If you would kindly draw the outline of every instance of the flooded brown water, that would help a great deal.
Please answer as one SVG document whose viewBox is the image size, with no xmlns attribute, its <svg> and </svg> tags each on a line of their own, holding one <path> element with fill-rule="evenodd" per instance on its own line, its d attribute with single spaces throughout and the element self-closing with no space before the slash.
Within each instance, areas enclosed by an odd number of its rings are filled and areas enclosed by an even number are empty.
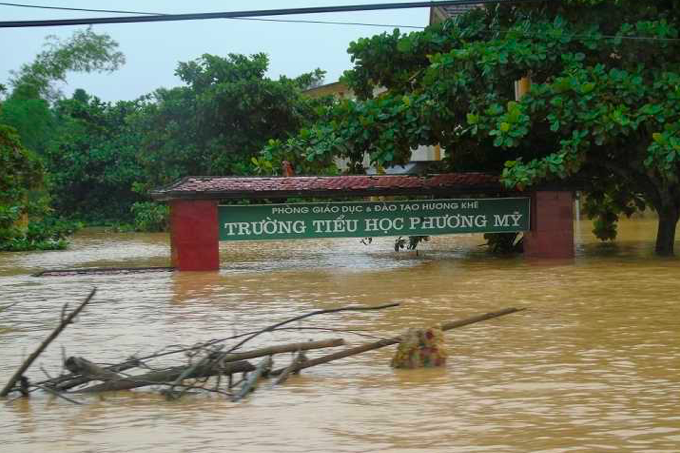
<svg viewBox="0 0 680 453">
<path fill-rule="evenodd" d="M 140 391 L 82 397 L 83 407 L 42 394 L 0 406 L 1 452 L 338 452 L 680 452 L 680 260 L 652 257 L 655 222 L 645 219 L 623 222 L 617 245 L 601 245 L 593 238 L 588 221 L 579 226 L 575 261 L 537 264 L 520 258 L 492 258 L 481 252 L 479 235 L 438 237 L 423 245 L 420 254 L 391 252 L 391 239 L 377 240 L 367 248 L 356 239 L 222 244 L 220 273 L 168 273 L 34 278 L 28 274 L 48 268 L 169 265 L 167 235 L 117 234 L 90 231 L 79 234 L 68 251 L 0 254 L 0 305 L 21 302 L 0 316 L 0 326 L 16 328 L 0 335 L 0 381 L 2 385 L 56 323 L 63 302 L 78 303 L 94 285 L 99 289 L 95 300 L 34 365 L 28 375 L 42 379 L 41 368 L 58 374 L 62 346 L 68 355 L 77 355 L 101 362 L 118 362 L 133 354 L 151 352 L 165 344 L 187 344 L 262 327 L 311 310 L 354 304 L 402 303 L 401 308 L 372 312 L 335 314 L 315 318 L 304 325 L 368 330 L 379 337 L 393 336 L 408 327 L 423 326 L 514 306 L 530 308 L 526 311 L 448 332 L 450 356 L 446 369 L 394 370 L 388 366 L 393 347 L 312 368 L 273 390 L 265 386 L 242 403 L 232 403 L 219 396 L 190 396 L 171 403 L 151 392 Z M 304 331 L 263 335 L 258 344 L 335 336 Z M 367 339 L 343 334 L 354 345 Z"/>
</svg>

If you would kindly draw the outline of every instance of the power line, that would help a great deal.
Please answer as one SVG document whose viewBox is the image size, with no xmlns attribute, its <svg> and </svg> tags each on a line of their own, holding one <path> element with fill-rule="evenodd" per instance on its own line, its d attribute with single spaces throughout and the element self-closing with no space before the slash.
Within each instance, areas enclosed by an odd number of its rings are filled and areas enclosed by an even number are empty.
<svg viewBox="0 0 680 453">
<path fill-rule="evenodd" d="M 123 10 L 92 9 L 85 8 L 63 7 L 53 6 L 35 5 L 16 3 L 0 2 L 0 6 L 6 6 L 26 8 L 41 9 L 56 10 L 67 11 L 90 12 L 115 13 L 122 14 L 154 15 L 162 15 L 159 13 L 155 13 L 135 11 Z"/>
<path fill-rule="evenodd" d="M 399 28 L 424 29 L 424 26 L 407 25 L 397 24 L 390 24 L 355 22 L 311 20 L 279 19 L 253 18 L 231 18 L 237 20 L 246 20 L 266 22 L 316 24 L 333 25 L 365 26 L 387 28 Z M 59 7 L 53 6 L 33 5 L 14 3 L 0 2 L 0 6 L 6 6 L 28 8 L 54 10 L 86 12 L 115 13 L 160 16 L 169 15 L 165 13 L 147 12 L 124 10 L 90 9 L 86 8 Z"/>
<path fill-rule="evenodd" d="M 443 1 L 424 1 L 414 2 L 334 6 L 242 11 L 159 15 L 142 15 L 123 17 L 95 18 L 64 19 L 14 21 L 0 21 L 0 28 L 19 28 L 49 26 L 59 26 L 131 23 L 218 19 L 253 18 L 257 17 L 346 12 L 369 11 L 422 8 L 428 8 L 442 6 L 458 6 L 488 4 L 515 3 L 537 2 L 542 0 L 445 0 Z"/>
<path fill-rule="evenodd" d="M 332 25 L 364 26 L 387 28 L 406 28 L 423 30 L 427 27 L 424 26 L 389 24 L 370 23 L 358 22 L 349 22 L 331 21 L 309 20 L 279 19 L 251 18 L 233 18 L 233 20 L 259 21 L 264 22 L 289 23 L 315 24 Z"/>
</svg>

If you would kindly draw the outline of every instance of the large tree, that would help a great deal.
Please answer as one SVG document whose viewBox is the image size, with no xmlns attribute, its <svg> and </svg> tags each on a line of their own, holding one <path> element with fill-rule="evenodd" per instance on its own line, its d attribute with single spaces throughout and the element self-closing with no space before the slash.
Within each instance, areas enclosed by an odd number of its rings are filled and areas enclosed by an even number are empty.
<svg viewBox="0 0 680 453">
<path fill-rule="evenodd" d="M 680 0 L 568 0 L 498 5 L 477 9 L 420 32 L 383 34 L 351 43 L 349 50 L 355 67 L 344 76 L 360 100 L 339 102 L 327 113 L 328 119 L 305 130 L 296 137 L 266 148 L 267 155 L 297 152 L 310 160 L 335 154 L 359 162 L 367 152 L 374 163 L 381 165 L 406 162 L 415 146 L 439 143 L 446 148 L 448 169 L 498 172 L 508 187 L 526 188 L 550 180 L 578 178 L 587 184 L 589 213 L 596 217 L 596 234 L 603 239 L 615 238 L 617 217 L 651 205 L 660 217 L 655 251 L 663 256 L 673 254 L 675 231 L 680 211 Z M 514 81 L 526 76 L 532 80 L 530 92 L 515 102 Z M 386 87 L 388 91 L 373 98 L 375 87 Z"/>
<path fill-rule="evenodd" d="M 0 117 L 0 123 L 12 126 L 19 132 L 23 145 L 35 152 L 42 154 L 54 136 L 56 124 L 50 107 L 62 97 L 59 84 L 65 82 L 69 72 L 110 72 L 119 68 L 125 61 L 124 56 L 118 49 L 118 43 L 106 34 L 95 32 L 90 28 L 75 31 L 70 37 L 63 39 L 53 36 L 47 36 L 43 50 L 36 55 L 32 62 L 24 64 L 16 71 L 12 71 L 8 85 L 7 94 Z"/>
<path fill-rule="evenodd" d="M 139 100 L 108 103 L 79 89 L 71 98 L 61 99 L 55 103 L 52 110 L 55 120 L 54 135 L 44 153 L 47 166 L 50 172 L 51 190 L 57 212 L 83 220 L 92 221 L 129 220 L 131 216 L 130 209 L 133 203 L 142 200 L 142 196 L 133 190 L 133 186 L 144 179 L 144 171 L 138 160 L 138 156 L 142 150 L 143 137 L 133 118 L 142 110 L 144 102 Z"/>
<path fill-rule="evenodd" d="M 274 80 L 267 77 L 268 59 L 264 53 L 250 56 L 230 54 L 226 57 L 206 54 L 193 61 L 180 63 L 176 73 L 186 85 L 170 89 L 159 89 L 150 98 L 146 108 L 137 118 L 142 129 L 146 131 L 145 150 L 140 156 L 148 171 L 147 183 L 150 188 L 173 181 L 180 177 L 191 175 L 211 175 L 246 174 L 252 171 L 252 160 L 268 139 L 286 137 L 316 117 L 315 106 L 319 103 L 301 96 L 301 90 L 321 80 L 324 72 L 319 70 L 293 79 L 284 77 Z"/>
</svg>

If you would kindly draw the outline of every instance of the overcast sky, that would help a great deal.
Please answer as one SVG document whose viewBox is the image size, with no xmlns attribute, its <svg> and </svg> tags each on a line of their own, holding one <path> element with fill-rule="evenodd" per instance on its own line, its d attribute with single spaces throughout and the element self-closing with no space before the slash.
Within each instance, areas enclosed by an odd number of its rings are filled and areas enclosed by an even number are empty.
<svg viewBox="0 0 680 453">
<path fill-rule="evenodd" d="M 327 71 L 326 83 L 336 81 L 344 70 L 352 66 L 346 51 L 349 43 L 355 39 L 393 30 L 393 27 L 377 27 L 263 22 L 244 20 L 219 19 L 180 22 L 96 25 L 93 30 L 107 33 L 117 41 L 126 57 L 126 66 L 111 74 L 69 74 L 67 86 L 61 87 L 67 95 L 77 88 L 81 88 L 108 101 L 133 99 L 161 87 L 172 87 L 181 83 L 174 73 L 178 62 L 192 60 L 205 53 L 224 55 L 231 53 L 251 54 L 265 51 L 270 57 L 270 77 L 277 78 L 280 74 L 292 77 L 319 67 Z M 188 2 L 115 0 L 13 0 L 23 4 L 140 11 L 163 13 L 192 13 L 394 2 L 405 2 L 401 0 L 198 0 Z M 0 28 L 0 83 L 6 83 L 11 71 L 32 60 L 41 49 L 46 36 L 52 34 L 66 38 L 78 27 Z M 276 19 L 295 19 L 425 26 L 429 17 L 429 9 L 398 10 L 276 17 Z M 0 20 L 30 20 L 106 16 L 108 14 L 45 10 L 4 6 L 0 5 Z"/>
</svg>

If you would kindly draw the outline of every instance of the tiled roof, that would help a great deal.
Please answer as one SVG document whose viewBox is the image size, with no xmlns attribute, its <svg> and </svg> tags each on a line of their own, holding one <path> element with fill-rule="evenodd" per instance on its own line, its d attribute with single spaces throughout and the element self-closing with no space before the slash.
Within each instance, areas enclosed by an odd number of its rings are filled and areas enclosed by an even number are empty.
<svg viewBox="0 0 680 453">
<path fill-rule="evenodd" d="M 370 176 L 365 175 L 351 176 L 332 176 L 318 177 L 310 176 L 288 177 L 187 177 L 169 186 L 155 190 L 150 195 L 159 200 L 184 199 L 225 199 L 248 198 L 269 198 L 299 196 L 314 197 L 336 197 L 353 196 L 437 194 L 442 195 L 454 193 L 496 192 L 503 191 L 497 176 L 479 173 L 453 173 L 424 176 L 396 175 Z"/>
</svg>

